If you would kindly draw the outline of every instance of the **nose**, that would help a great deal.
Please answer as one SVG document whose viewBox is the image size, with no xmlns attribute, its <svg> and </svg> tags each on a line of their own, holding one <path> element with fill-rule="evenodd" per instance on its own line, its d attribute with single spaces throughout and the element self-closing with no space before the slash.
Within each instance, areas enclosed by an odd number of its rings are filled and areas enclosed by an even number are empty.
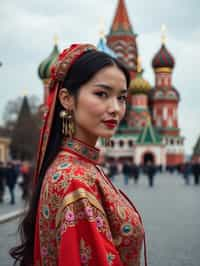
<svg viewBox="0 0 200 266">
<path fill-rule="evenodd" d="M 112 113 L 118 114 L 120 110 L 120 107 L 119 102 L 117 98 L 112 98 L 109 104 L 109 112 Z"/>
</svg>

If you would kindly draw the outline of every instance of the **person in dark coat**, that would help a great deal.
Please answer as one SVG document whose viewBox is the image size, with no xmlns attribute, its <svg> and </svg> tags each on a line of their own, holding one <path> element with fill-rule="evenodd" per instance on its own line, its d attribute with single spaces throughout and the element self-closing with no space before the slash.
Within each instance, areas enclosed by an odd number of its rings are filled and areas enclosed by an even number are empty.
<svg viewBox="0 0 200 266">
<path fill-rule="evenodd" d="M 153 162 L 152 161 L 148 161 L 146 165 L 145 170 L 146 173 L 148 178 L 149 186 L 152 187 L 154 186 L 154 179 L 156 172 L 156 168 Z"/>
<path fill-rule="evenodd" d="M 8 162 L 6 167 L 5 170 L 6 185 L 7 185 L 9 190 L 10 196 L 11 197 L 10 204 L 15 204 L 15 195 L 14 190 L 16 185 L 17 177 L 17 173 L 16 173 L 14 165 L 13 166 L 12 162 Z"/>
<path fill-rule="evenodd" d="M 194 185 L 198 185 L 199 184 L 200 172 L 200 164 L 196 161 L 194 162 L 193 163 L 192 167 L 192 171 L 194 178 Z"/>
<path fill-rule="evenodd" d="M 131 163 L 128 161 L 124 163 L 122 169 L 122 173 L 124 177 L 124 184 L 127 185 L 128 185 L 129 178 L 130 178 L 132 174 Z"/>
<path fill-rule="evenodd" d="M 139 175 L 139 167 L 133 162 L 132 166 L 131 164 L 132 176 L 133 176 L 134 182 L 136 185 L 138 183 Z"/>
<path fill-rule="evenodd" d="M 116 162 L 114 161 L 112 161 L 109 165 L 108 175 L 110 178 L 110 179 L 114 181 L 115 176 L 116 176 L 118 171 Z"/>
<path fill-rule="evenodd" d="M 183 175 L 185 182 L 186 185 L 189 185 L 190 181 L 190 175 L 192 172 L 192 168 L 190 162 L 185 162 L 182 167 L 182 171 L 181 171 Z"/>
<path fill-rule="evenodd" d="M 31 189 L 31 182 L 33 177 L 34 171 L 34 165 L 27 161 L 24 161 L 21 165 L 20 169 L 20 173 L 22 177 L 22 182 L 20 184 L 21 190 L 22 188 L 22 199 L 26 201 L 28 200 L 30 195 Z"/>
<path fill-rule="evenodd" d="M 0 161 L 0 203 L 1 203 L 3 202 L 3 198 L 5 189 L 5 171 L 4 167 L 3 162 Z"/>
</svg>

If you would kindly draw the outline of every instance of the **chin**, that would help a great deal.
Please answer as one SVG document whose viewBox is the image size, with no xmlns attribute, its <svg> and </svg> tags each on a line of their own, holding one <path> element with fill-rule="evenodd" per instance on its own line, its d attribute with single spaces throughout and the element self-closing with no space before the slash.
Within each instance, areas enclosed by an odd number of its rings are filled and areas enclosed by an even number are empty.
<svg viewBox="0 0 200 266">
<path fill-rule="evenodd" d="M 110 138 L 117 132 L 115 131 L 109 131 L 111 132 L 106 132 L 99 135 L 99 137 L 106 138 Z"/>
</svg>

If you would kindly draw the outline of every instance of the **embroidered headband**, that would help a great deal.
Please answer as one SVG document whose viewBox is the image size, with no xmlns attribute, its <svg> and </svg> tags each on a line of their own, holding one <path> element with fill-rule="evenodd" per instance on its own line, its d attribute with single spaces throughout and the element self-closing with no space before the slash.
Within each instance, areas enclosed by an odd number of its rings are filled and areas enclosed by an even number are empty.
<svg viewBox="0 0 200 266">
<path fill-rule="evenodd" d="M 64 50 L 59 56 L 56 64 L 52 67 L 51 72 L 51 77 L 49 85 L 49 95 L 45 106 L 44 123 L 42 129 L 41 129 L 39 145 L 38 149 L 36 165 L 34 177 L 34 185 L 37 185 L 38 176 L 40 173 L 44 159 L 51 131 L 54 114 L 58 90 L 61 86 L 70 68 L 73 64 L 81 55 L 90 50 L 96 50 L 96 47 L 90 44 L 72 44 L 69 48 Z"/>
</svg>

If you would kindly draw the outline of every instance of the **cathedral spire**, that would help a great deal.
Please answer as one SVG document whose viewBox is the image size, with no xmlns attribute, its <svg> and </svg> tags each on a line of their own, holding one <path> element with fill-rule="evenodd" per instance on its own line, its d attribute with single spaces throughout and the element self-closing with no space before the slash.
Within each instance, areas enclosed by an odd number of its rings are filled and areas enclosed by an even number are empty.
<svg viewBox="0 0 200 266">
<path fill-rule="evenodd" d="M 127 10 L 125 3 L 125 0 L 119 0 L 118 3 L 118 4 L 114 18 L 109 35 L 123 35 L 121 34 L 128 35 L 134 35 L 134 34 L 131 23 L 130 22 Z"/>
<path fill-rule="evenodd" d="M 115 53 L 118 59 L 124 63 L 128 68 L 130 72 L 131 78 L 132 79 L 134 79 L 137 73 L 137 59 L 138 55 L 137 46 L 136 40 L 137 34 L 134 33 L 132 26 L 130 22 L 127 9 L 125 4 L 125 0 L 118 0 L 118 4 L 116 10 L 113 22 L 111 27 L 110 32 L 107 36 L 107 44 Z"/>
</svg>

